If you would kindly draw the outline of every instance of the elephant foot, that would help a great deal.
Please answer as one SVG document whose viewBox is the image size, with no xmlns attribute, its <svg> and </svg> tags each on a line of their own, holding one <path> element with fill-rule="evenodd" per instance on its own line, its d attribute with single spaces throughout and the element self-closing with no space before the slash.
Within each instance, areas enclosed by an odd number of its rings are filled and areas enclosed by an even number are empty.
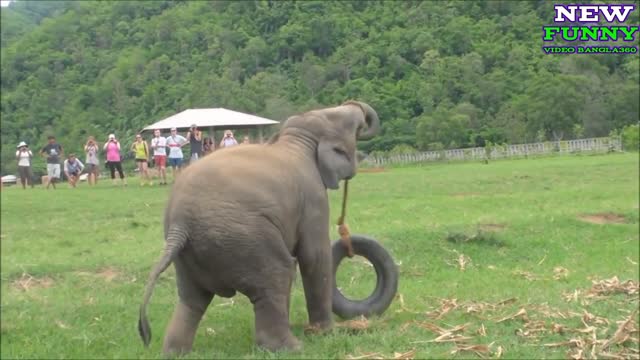
<svg viewBox="0 0 640 360">
<path fill-rule="evenodd" d="M 304 331 L 305 335 L 320 335 L 325 334 L 331 331 L 333 327 L 333 322 L 331 321 L 327 321 L 323 322 L 311 323 L 304 328 Z"/>
<path fill-rule="evenodd" d="M 174 359 L 179 358 L 188 354 L 191 352 L 191 349 L 181 348 L 164 348 L 163 351 L 163 359 Z"/>
<path fill-rule="evenodd" d="M 256 342 L 257 346 L 263 349 L 274 352 L 277 351 L 289 351 L 293 352 L 302 350 L 303 346 L 301 342 L 292 334 L 290 332 L 283 336 L 273 336 L 270 334 L 263 333 L 257 335 Z"/>
<path fill-rule="evenodd" d="M 290 329 L 289 318 L 289 293 L 286 291 L 268 291 L 259 298 L 254 301 L 255 323 L 255 339 L 257 346 L 269 351 L 296 351 L 302 349 L 302 344 L 292 333 Z"/>
</svg>

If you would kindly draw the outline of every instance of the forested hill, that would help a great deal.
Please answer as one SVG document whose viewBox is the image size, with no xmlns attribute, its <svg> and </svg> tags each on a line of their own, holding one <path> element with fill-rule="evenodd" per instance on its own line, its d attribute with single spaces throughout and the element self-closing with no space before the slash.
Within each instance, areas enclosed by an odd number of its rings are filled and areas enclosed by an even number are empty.
<svg viewBox="0 0 640 360">
<path fill-rule="evenodd" d="M 79 150 L 89 134 L 103 140 L 110 131 L 127 138 L 143 126 L 184 109 L 199 107 L 224 107 L 280 120 L 293 113 L 354 98 L 369 102 L 379 113 L 383 123 L 383 137 L 360 145 L 364 151 L 387 150 L 401 143 L 421 149 L 474 146 L 488 140 L 494 143 L 517 143 L 555 137 L 600 136 L 639 120 L 639 55 L 545 55 L 542 51 L 541 26 L 553 23 L 554 10 L 552 1 L 289 1 L 228 1 L 222 2 L 184 1 L 45 2 L 17 1 L 2 10 L 1 98 L 2 166 L 13 165 L 13 151 L 20 140 L 43 145 L 48 134 L 55 134 L 68 150 Z M 628 24 L 638 24 L 638 1 Z"/>
</svg>

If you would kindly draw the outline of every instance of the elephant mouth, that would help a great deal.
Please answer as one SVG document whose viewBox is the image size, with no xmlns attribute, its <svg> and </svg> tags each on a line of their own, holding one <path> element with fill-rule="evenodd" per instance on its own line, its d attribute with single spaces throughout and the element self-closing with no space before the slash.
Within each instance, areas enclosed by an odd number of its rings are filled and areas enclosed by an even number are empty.
<svg viewBox="0 0 640 360">
<path fill-rule="evenodd" d="M 349 175 L 344 178 L 346 180 L 350 180 L 357 174 L 353 173 Z"/>
</svg>

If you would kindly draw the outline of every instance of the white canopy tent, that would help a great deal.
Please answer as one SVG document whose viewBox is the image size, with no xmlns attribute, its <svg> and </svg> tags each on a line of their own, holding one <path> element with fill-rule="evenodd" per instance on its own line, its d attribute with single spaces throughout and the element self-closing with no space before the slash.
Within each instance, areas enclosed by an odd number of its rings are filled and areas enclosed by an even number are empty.
<svg viewBox="0 0 640 360">
<path fill-rule="evenodd" d="M 207 108 L 205 109 L 188 109 L 157 122 L 144 128 L 143 131 L 151 131 L 157 129 L 164 130 L 168 130 L 174 127 L 180 130 L 186 130 L 194 124 L 201 129 L 209 129 L 210 136 L 213 136 L 213 132 L 216 127 L 221 130 L 228 129 L 241 129 L 258 128 L 260 141 L 262 140 L 262 127 L 278 124 L 280 122 L 223 108 Z"/>
</svg>

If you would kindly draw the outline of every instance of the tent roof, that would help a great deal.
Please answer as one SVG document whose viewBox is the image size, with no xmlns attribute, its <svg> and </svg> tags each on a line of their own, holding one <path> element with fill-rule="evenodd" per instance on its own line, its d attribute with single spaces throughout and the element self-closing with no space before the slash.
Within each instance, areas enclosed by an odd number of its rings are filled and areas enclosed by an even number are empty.
<svg viewBox="0 0 640 360">
<path fill-rule="evenodd" d="M 189 128 L 192 124 L 196 124 L 200 128 L 212 127 L 242 127 L 264 125 L 273 125 L 280 122 L 244 113 L 234 111 L 223 108 L 209 108 L 207 109 L 188 109 L 157 122 L 144 128 L 143 130 L 168 129 L 173 127 L 180 128 Z"/>
</svg>

